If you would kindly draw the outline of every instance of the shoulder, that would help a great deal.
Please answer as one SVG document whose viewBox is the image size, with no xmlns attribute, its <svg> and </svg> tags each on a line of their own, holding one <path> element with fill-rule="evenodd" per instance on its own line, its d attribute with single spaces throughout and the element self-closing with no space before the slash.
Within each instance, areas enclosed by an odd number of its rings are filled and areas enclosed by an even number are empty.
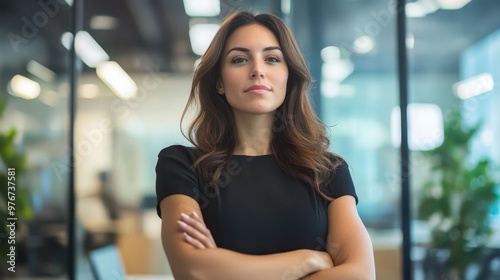
<svg viewBox="0 0 500 280">
<path fill-rule="evenodd" d="M 349 166 L 346 160 L 340 156 L 335 154 L 330 154 L 329 158 L 332 164 L 332 169 L 330 174 L 330 178 L 329 182 L 326 187 L 325 192 L 327 195 L 333 198 L 337 198 L 346 195 L 350 195 L 354 197 L 357 204 L 358 199 L 351 174 L 349 168 Z"/>
<path fill-rule="evenodd" d="M 166 158 L 176 158 L 181 160 L 192 161 L 194 162 L 199 156 L 200 154 L 199 150 L 195 147 L 189 147 L 182 145 L 172 145 L 162 149 L 157 156 L 161 159 Z"/>
<path fill-rule="evenodd" d="M 327 155 L 328 159 L 329 159 L 332 166 L 332 173 L 333 175 L 339 171 L 341 170 L 345 172 L 346 170 L 348 171 L 349 170 L 349 166 L 347 162 L 344 158 L 337 154 L 329 152 Z"/>
</svg>

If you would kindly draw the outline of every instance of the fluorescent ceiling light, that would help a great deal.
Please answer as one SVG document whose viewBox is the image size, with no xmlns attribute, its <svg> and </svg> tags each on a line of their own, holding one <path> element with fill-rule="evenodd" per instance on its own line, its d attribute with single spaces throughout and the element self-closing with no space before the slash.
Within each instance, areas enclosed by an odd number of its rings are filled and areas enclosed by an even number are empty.
<svg viewBox="0 0 500 280">
<path fill-rule="evenodd" d="M 354 66 L 351 61 L 346 59 L 342 59 L 335 62 L 327 63 L 323 63 L 322 68 L 322 78 L 326 80 L 333 81 L 339 83 L 346 79 L 354 70 Z"/>
<path fill-rule="evenodd" d="M 323 97 L 327 98 L 344 97 L 353 97 L 355 94 L 355 89 L 352 85 L 340 84 L 338 82 L 326 80 L 322 80 L 320 84 L 320 91 Z"/>
<path fill-rule="evenodd" d="M 70 50 L 73 38 L 73 34 L 69 32 L 65 32 L 61 37 L 61 44 L 68 50 Z"/>
<path fill-rule="evenodd" d="M 324 62 L 331 62 L 335 61 L 340 60 L 341 56 L 341 53 L 339 48 L 335 46 L 330 46 L 323 48 L 320 53 L 321 57 Z"/>
<path fill-rule="evenodd" d="M 439 9 L 439 5 L 437 4 L 435 0 L 419 0 L 418 3 L 420 3 L 424 8 L 427 14 L 430 14 L 435 12 Z"/>
<path fill-rule="evenodd" d="M 26 99 L 33 99 L 39 96 L 41 90 L 40 85 L 36 82 L 28 78 L 21 75 L 15 75 L 11 80 L 9 84 L 9 91 L 12 95 L 20 97 Z"/>
<path fill-rule="evenodd" d="M 190 27 L 189 33 L 191 45 L 193 52 L 198 55 L 203 55 L 207 49 L 219 28 L 219 24 L 196 24 Z"/>
<path fill-rule="evenodd" d="M 411 18 L 419 18 L 424 17 L 427 15 L 427 11 L 424 5 L 420 2 L 409 2 L 411 3 L 407 3 L 405 7 L 406 13 L 407 16 Z"/>
<path fill-rule="evenodd" d="M 469 3 L 472 0 L 436 0 L 437 4 L 443 9 L 454 10 L 460 9 Z"/>
<path fill-rule="evenodd" d="M 436 12 L 439 8 L 439 5 L 434 1 L 436 0 L 418 0 L 418 1 L 407 3 L 405 7 L 406 9 L 406 15 L 411 18 L 419 18 L 424 17 L 429 14 Z"/>
<path fill-rule="evenodd" d="M 354 41 L 353 48 L 355 52 L 361 54 L 365 54 L 373 50 L 375 46 L 375 42 L 373 38 L 365 35 L 359 37 Z"/>
<path fill-rule="evenodd" d="M 281 0 L 281 10 L 284 15 L 286 15 L 290 14 L 291 8 L 291 0 Z"/>
<path fill-rule="evenodd" d="M 102 62 L 109 60 L 109 56 L 87 31 L 79 31 L 76 37 L 75 44 L 76 52 L 85 64 L 90 67 L 94 68 Z M 73 34 L 69 32 L 65 32 L 61 38 L 61 42 L 66 49 L 70 50 L 73 38 Z"/>
<path fill-rule="evenodd" d="M 90 27 L 95 30 L 108 30 L 115 29 L 118 25 L 118 19 L 114 17 L 105 15 L 96 15 L 91 18 L 90 23 Z"/>
<path fill-rule="evenodd" d="M 444 133 L 443 116 L 440 107 L 435 104 L 415 103 L 410 103 L 408 106 L 408 139 L 409 149 L 417 151 L 430 150 L 440 146 L 443 142 L 444 138 Z M 399 147 L 401 143 L 401 128 L 400 107 L 396 106 L 392 111 L 391 116 L 391 139 L 394 146 Z"/>
<path fill-rule="evenodd" d="M 209 17 L 218 16 L 220 13 L 220 4 L 219 0 L 183 0 L 185 10 L 187 15 L 193 17 Z"/>
<path fill-rule="evenodd" d="M 489 73 L 483 73 L 481 74 L 462 81 L 458 82 L 453 85 L 453 90 L 456 95 L 461 99 L 465 99 L 485 93 L 493 90 L 494 86 L 494 81 L 492 75 Z"/>
<path fill-rule="evenodd" d="M 94 68 L 102 62 L 109 60 L 109 56 L 87 31 L 79 31 L 76 36 L 75 47 L 77 52 L 84 63 L 88 66 Z"/>
<path fill-rule="evenodd" d="M 113 61 L 107 61 L 97 65 L 96 72 L 100 79 L 119 97 L 123 99 L 129 99 L 134 98 L 137 94 L 138 88 L 136 84 L 128 74 L 121 68 L 119 64 Z"/>
<path fill-rule="evenodd" d="M 51 82 L 55 80 L 56 75 L 53 71 L 39 63 L 33 60 L 30 60 L 27 65 L 27 71 L 31 74 L 47 82 Z"/>
</svg>

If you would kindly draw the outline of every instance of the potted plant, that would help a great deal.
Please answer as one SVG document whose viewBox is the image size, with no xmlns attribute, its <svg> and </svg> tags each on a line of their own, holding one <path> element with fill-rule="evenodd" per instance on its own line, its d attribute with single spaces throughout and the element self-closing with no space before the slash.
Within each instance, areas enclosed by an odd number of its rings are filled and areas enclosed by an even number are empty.
<svg viewBox="0 0 500 280">
<path fill-rule="evenodd" d="M 471 140 L 481 128 L 479 123 L 469 128 L 464 128 L 460 111 L 455 111 L 449 115 L 444 124 L 444 141 L 442 145 L 425 153 L 431 164 L 431 175 L 423 187 L 418 207 L 418 214 L 419 218 L 428 222 L 431 232 L 431 248 L 445 251 L 445 275 L 440 275 L 438 279 L 464 279 L 467 267 L 472 263 L 480 261 L 482 252 L 492 231 L 488 221 L 489 211 L 498 198 L 495 188 L 498 183 L 493 177 L 491 159 L 482 159 L 473 163 L 467 162 L 467 156 Z"/>
<path fill-rule="evenodd" d="M 0 190 L 0 258 L 5 265 L 5 260 L 10 261 L 10 255 L 13 247 L 16 255 L 13 259 L 17 259 L 20 238 L 17 234 L 23 222 L 32 218 L 33 214 L 29 201 L 29 196 L 27 190 L 23 184 L 23 174 L 25 170 L 25 155 L 16 147 L 15 140 L 17 132 L 15 128 L 12 128 L 7 131 L 0 131 L 0 181 L 1 183 Z M 0 119 L 6 109 L 6 99 L 0 97 Z"/>
</svg>

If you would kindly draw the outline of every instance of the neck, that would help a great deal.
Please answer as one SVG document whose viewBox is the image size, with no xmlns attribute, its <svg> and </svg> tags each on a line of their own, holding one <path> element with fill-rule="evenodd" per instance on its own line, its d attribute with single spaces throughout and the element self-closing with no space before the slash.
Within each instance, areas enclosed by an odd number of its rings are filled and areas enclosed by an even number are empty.
<svg viewBox="0 0 500 280">
<path fill-rule="evenodd" d="M 257 116 L 259 117 L 254 116 L 247 118 L 239 117 L 235 117 L 238 138 L 234 153 L 236 155 L 250 155 L 252 156 L 272 154 L 271 148 L 272 128 L 272 116 L 267 115 Z"/>
</svg>

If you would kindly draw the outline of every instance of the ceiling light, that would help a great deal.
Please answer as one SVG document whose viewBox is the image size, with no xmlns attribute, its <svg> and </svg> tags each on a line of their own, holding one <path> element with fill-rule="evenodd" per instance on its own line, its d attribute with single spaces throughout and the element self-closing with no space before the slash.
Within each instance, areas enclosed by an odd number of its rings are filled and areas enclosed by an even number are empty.
<svg viewBox="0 0 500 280">
<path fill-rule="evenodd" d="M 281 0 L 281 10 L 284 15 L 286 15 L 290 14 L 291 8 L 291 0 Z"/>
<path fill-rule="evenodd" d="M 207 49 L 219 28 L 219 24 L 194 24 L 189 31 L 189 35 L 192 49 L 195 54 L 199 55 L 203 55 Z"/>
<path fill-rule="evenodd" d="M 129 99 L 134 98 L 137 94 L 138 88 L 136 84 L 128 74 L 121 68 L 119 64 L 113 61 L 107 61 L 97 65 L 96 72 L 100 79 L 119 97 L 123 99 Z"/>
<path fill-rule="evenodd" d="M 483 73 L 481 74 L 462 81 L 458 82 L 453 85 L 453 90 L 456 95 L 461 99 L 465 99 L 485 93 L 493 90 L 494 86 L 494 81 L 492 75 L 489 73 Z"/>
<path fill-rule="evenodd" d="M 321 57 L 324 62 L 329 62 L 340 60 L 341 54 L 340 50 L 338 47 L 334 46 L 329 46 L 322 49 L 320 55 L 321 53 Z"/>
<path fill-rule="evenodd" d="M 454 10 L 460 9 L 469 3 L 472 0 L 436 0 L 437 4 L 443 9 Z"/>
<path fill-rule="evenodd" d="M 435 12 L 439 9 L 439 5 L 437 4 L 435 0 L 419 0 L 418 2 L 423 6 L 427 14 L 430 14 Z"/>
<path fill-rule="evenodd" d="M 90 23 L 90 27 L 95 30 L 108 30 L 115 29 L 118 25 L 118 19 L 114 17 L 110 16 L 102 15 L 96 15 L 91 18 Z"/>
<path fill-rule="evenodd" d="M 41 90 L 40 85 L 36 82 L 32 80 L 21 75 L 15 75 L 11 80 L 9 84 L 9 91 L 12 95 L 20 97 L 26 99 L 33 99 L 39 96 Z"/>
<path fill-rule="evenodd" d="M 344 97 L 353 97 L 355 94 L 355 89 L 352 85 L 340 84 L 336 81 L 322 80 L 320 84 L 320 91 L 323 97 L 327 98 Z"/>
<path fill-rule="evenodd" d="M 39 63 L 33 60 L 30 60 L 27 65 L 27 71 L 31 74 L 45 81 L 46 82 L 51 82 L 55 80 L 56 75 L 53 71 Z"/>
<path fill-rule="evenodd" d="M 346 59 L 342 59 L 337 61 L 333 63 L 323 63 L 322 68 L 322 78 L 326 80 L 333 81 L 339 83 L 346 79 L 354 70 L 354 66 L 351 61 Z"/>
<path fill-rule="evenodd" d="M 72 44 L 73 38 L 73 34 L 69 32 L 65 32 L 61 37 L 61 44 L 68 50 L 70 50 Z"/>
<path fill-rule="evenodd" d="M 414 18 L 419 18 L 424 17 L 427 15 L 427 11 L 425 7 L 422 3 L 423 2 L 411 2 L 406 4 L 405 9 L 407 17 Z"/>
<path fill-rule="evenodd" d="M 375 42 L 373 38 L 365 35 L 359 37 L 354 41 L 353 48 L 354 46 L 354 51 L 360 54 L 365 54 L 369 52 L 374 49 L 375 45 Z"/>
<path fill-rule="evenodd" d="M 94 68 L 102 62 L 109 60 L 109 56 L 103 49 L 94 39 L 88 32 L 84 31 L 79 31 L 76 37 L 75 44 L 76 52 L 85 64 L 90 67 Z M 61 38 L 61 42 L 66 49 L 70 50 L 73 38 L 73 34 L 69 32 L 65 32 Z"/>
<path fill-rule="evenodd" d="M 109 60 L 109 56 L 87 31 L 79 31 L 76 36 L 75 47 L 78 54 L 84 63 L 88 66 L 94 68 L 98 66 L 101 62 Z"/>
<path fill-rule="evenodd" d="M 184 7 L 187 15 L 194 17 L 207 17 L 218 16 L 220 13 L 220 4 L 219 0 L 184 0 Z"/>
</svg>

